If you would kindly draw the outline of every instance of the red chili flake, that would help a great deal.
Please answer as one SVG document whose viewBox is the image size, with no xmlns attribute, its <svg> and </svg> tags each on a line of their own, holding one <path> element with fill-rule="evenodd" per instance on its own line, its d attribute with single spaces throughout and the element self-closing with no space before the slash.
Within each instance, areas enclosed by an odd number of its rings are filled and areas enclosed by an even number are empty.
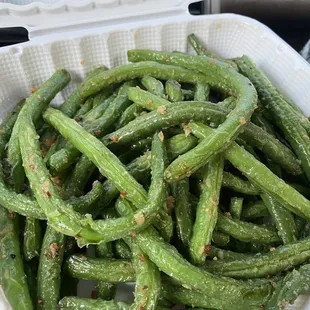
<svg viewBox="0 0 310 310">
<path fill-rule="evenodd" d="M 207 257 L 209 255 L 212 249 L 212 248 L 211 244 L 206 244 L 204 247 L 204 253 Z"/>
<path fill-rule="evenodd" d="M 243 117 L 241 117 L 239 121 L 241 124 L 246 124 L 247 122 L 245 118 Z"/>
<path fill-rule="evenodd" d="M 123 200 L 124 199 L 128 196 L 127 192 L 120 192 L 120 196 Z"/>
<path fill-rule="evenodd" d="M 49 139 L 44 140 L 44 144 L 48 147 L 50 147 L 55 143 L 56 139 L 56 138 L 57 137 L 53 136 Z"/>
<path fill-rule="evenodd" d="M 144 254 L 140 254 L 140 255 L 139 257 L 140 261 L 144 262 L 145 261 L 145 257 Z"/>
<path fill-rule="evenodd" d="M 130 230 L 132 231 L 129 231 L 130 236 L 134 238 L 136 236 L 136 232 L 134 230 Z"/>
<path fill-rule="evenodd" d="M 157 112 L 162 115 L 166 113 L 166 107 L 164 106 L 160 106 L 157 108 Z"/>
<path fill-rule="evenodd" d="M 111 139 L 113 143 L 118 143 L 119 141 L 119 137 L 117 136 L 112 136 L 112 138 Z"/>
<path fill-rule="evenodd" d="M 38 300 L 38 305 L 41 307 L 43 307 L 44 303 L 45 302 L 41 299 Z"/>
<path fill-rule="evenodd" d="M 40 87 L 33 87 L 32 86 L 31 91 L 32 94 L 36 92 L 39 88 Z"/>
<path fill-rule="evenodd" d="M 49 247 L 47 251 L 46 256 L 49 259 L 54 259 L 58 256 L 60 251 L 60 247 L 57 243 L 53 242 L 51 242 Z"/>
</svg>

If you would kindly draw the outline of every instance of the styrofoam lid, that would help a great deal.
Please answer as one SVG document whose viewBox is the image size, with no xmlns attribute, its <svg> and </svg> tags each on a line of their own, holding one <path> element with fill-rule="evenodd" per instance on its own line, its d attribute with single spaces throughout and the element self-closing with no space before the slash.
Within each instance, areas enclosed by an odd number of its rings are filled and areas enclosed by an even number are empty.
<svg viewBox="0 0 310 310">
<path fill-rule="evenodd" d="M 103 21 L 113 21 L 117 20 L 118 23 L 123 23 L 131 21 L 135 18 L 155 18 L 187 13 L 189 4 L 198 1 L 192 0 L 93 0 L 95 1 L 87 0 L 43 0 L 39 1 L 23 0 L 5 0 L 0 2 L 0 27 L 25 27 L 29 32 L 30 37 L 49 34 L 55 31 L 61 31 L 75 26 L 83 27 L 83 24 L 87 29 L 87 24 Z"/>
</svg>

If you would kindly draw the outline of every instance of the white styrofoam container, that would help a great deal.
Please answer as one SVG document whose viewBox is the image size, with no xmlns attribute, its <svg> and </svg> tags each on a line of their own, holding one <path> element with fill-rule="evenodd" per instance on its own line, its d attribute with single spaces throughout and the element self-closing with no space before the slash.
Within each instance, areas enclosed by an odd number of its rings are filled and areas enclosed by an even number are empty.
<svg viewBox="0 0 310 310">
<path fill-rule="evenodd" d="M 133 48 L 142 48 L 171 51 L 193 52 L 187 43 L 187 35 L 194 32 L 209 49 L 224 57 L 234 57 L 246 54 L 250 56 L 284 94 L 302 108 L 306 115 L 310 115 L 310 65 L 287 44 L 268 28 L 255 20 L 246 17 L 230 14 L 203 16 L 190 16 L 186 8 L 191 1 L 179 0 L 168 1 L 156 0 L 111 0 L 81 1 L 75 3 L 60 1 L 49 7 L 34 3 L 18 7 L 11 5 L 3 6 L 0 2 L 0 26 L 24 25 L 29 31 L 31 40 L 29 42 L 0 49 L 0 122 L 16 102 L 30 94 L 32 87 L 38 86 L 58 68 L 65 68 L 70 71 L 72 78 L 71 85 L 55 98 L 53 104 L 61 104 L 63 101 L 93 67 L 103 64 L 113 67 L 127 62 L 126 51 Z M 310 300 L 307 296 L 302 296 L 289 309 L 310 310 Z M 9 308 L 5 305 L 0 293 L 0 310 Z M 32 25 L 29 20 L 36 21 Z"/>
</svg>

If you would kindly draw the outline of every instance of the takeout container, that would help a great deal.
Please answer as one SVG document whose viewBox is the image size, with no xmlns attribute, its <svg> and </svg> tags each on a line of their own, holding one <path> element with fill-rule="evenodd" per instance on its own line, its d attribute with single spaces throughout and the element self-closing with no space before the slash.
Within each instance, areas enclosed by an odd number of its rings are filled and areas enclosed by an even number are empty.
<svg viewBox="0 0 310 310">
<path fill-rule="evenodd" d="M 61 104 L 92 68 L 101 64 L 113 67 L 127 62 L 126 51 L 133 48 L 143 48 L 170 51 L 193 52 L 187 43 L 187 35 L 194 32 L 209 49 L 227 58 L 240 56 L 244 54 L 251 56 L 258 65 L 268 76 L 274 85 L 299 106 L 306 114 L 310 116 L 310 65 L 287 44 L 266 26 L 252 19 L 242 16 L 230 14 L 216 15 L 192 16 L 188 13 L 189 0 L 112 0 L 82 1 L 60 1 L 50 6 L 43 3 L 35 3 L 19 6 L 0 2 L 0 27 L 15 26 L 23 26 L 29 30 L 30 42 L 2 48 L 0 50 L 0 121 L 19 100 L 30 95 L 32 88 L 38 86 L 60 68 L 65 68 L 72 74 L 72 83 L 54 99 L 53 104 Z M 307 308 L 307 298 L 299 298 L 291 309 L 310 309 L 310 300 Z M 0 309 L 9 309 L 0 300 Z M 25 1 L 18 0 L 19 5 Z M 42 1 L 50 4 L 52 1 Z"/>
</svg>

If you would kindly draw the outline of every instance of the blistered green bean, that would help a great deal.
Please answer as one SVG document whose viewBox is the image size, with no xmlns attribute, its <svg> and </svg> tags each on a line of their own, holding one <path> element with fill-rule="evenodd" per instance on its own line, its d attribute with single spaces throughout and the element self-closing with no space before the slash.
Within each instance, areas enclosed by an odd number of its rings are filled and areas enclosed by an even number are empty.
<svg viewBox="0 0 310 310">
<path fill-rule="evenodd" d="M 144 86 L 146 90 L 153 94 L 158 96 L 163 97 L 165 96 L 165 92 L 164 87 L 161 81 L 150 76 L 144 76 L 141 80 L 142 85 Z"/>
<path fill-rule="evenodd" d="M 241 257 L 231 258 L 227 260 L 207 261 L 205 266 L 208 271 L 235 278 L 253 278 L 274 275 L 282 271 L 290 270 L 295 266 L 299 265 L 307 261 L 310 255 L 309 247 L 310 239 L 306 237 L 306 239 L 294 242 L 286 245 L 273 248 L 267 253 L 260 253 L 253 255 L 249 255 L 242 258 Z"/>
<path fill-rule="evenodd" d="M 204 177 L 201 184 L 202 190 L 197 208 L 195 223 L 194 224 L 192 237 L 190 243 L 190 256 L 194 264 L 201 264 L 204 262 L 206 255 L 206 249 L 211 244 L 212 236 L 217 220 L 219 199 L 223 176 L 224 161 L 222 156 L 219 155 L 212 158 L 206 166 Z"/>
<path fill-rule="evenodd" d="M 27 217 L 25 221 L 24 235 L 23 246 L 24 258 L 28 261 L 32 260 L 34 257 L 38 257 L 40 255 L 42 239 L 42 234 L 41 230 L 40 221 L 36 219 L 28 217 Z"/>
<path fill-rule="evenodd" d="M 127 282 L 131 282 L 135 280 L 135 272 L 132 264 L 130 261 L 121 259 L 113 259 L 91 258 L 81 255 L 72 255 L 66 260 L 65 267 L 70 276 L 75 278 L 89 280 L 98 280 L 112 283 Z"/>
<path fill-rule="evenodd" d="M 297 191 L 271 172 L 264 164 L 258 161 L 246 151 L 235 143 L 232 143 L 226 150 L 224 153 L 224 157 L 228 160 L 252 182 L 256 186 L 260 188 L 278 201 L 286 208 L 290 210 L 294 213 L 306 218 L 306 219 L 310 220 L 310 202 Z M 212 129 L 206 126 L 190 123 L 189 126 L 194 134 L 199 137 L 207 138 Z"/>
</svg>

